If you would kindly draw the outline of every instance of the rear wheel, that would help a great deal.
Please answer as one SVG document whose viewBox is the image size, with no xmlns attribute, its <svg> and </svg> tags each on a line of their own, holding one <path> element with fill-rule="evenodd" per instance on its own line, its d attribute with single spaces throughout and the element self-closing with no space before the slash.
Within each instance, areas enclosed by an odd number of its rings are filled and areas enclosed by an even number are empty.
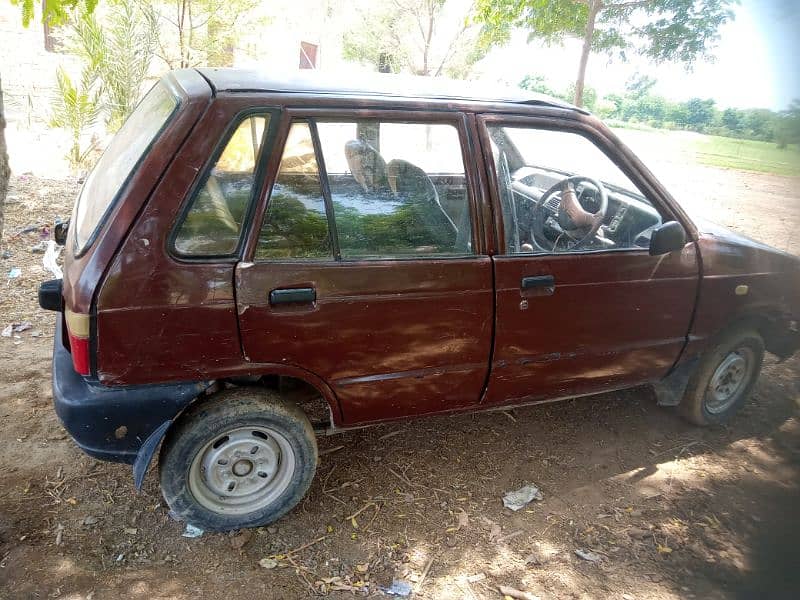
<svg viewBox="0 0 800 600">
<path fill-rule="evenodd" d="M 678 407 L 683 416 L 693 423 L 703 426 L 725 422 L 740 409 L 750 396 L 760 373 L 764 352 L 764 342 L 757 332 L 748 328 L 738 328 L 723 334 L 703 356 Z"/>
<path fill-rule="evenodd" d="M 205 530 L 217 531 L 264 525 L 273 522 L 285 514 L 301 500 L 311 484 L 317 465 L 316 439 L 310 423 L 304 413 L 296 406 L 281 399 L 273 392 L 248 388 L 228 390 L 193 408 L 180 418 L 165 440 L 160 456 L 159 465 L 162 493 L 169 506 L 179 518 Z"/>
</svg>

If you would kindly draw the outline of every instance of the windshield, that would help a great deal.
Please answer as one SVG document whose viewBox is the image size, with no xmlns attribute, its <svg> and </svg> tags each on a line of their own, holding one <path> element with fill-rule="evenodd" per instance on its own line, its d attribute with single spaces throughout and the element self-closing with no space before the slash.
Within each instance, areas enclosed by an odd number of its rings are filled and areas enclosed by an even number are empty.
<svg viewBox="0 0 800 600">
<path fill-rule="evenodd" d="M 160 82 L 152 88 L 119 130 L 87 178 L 77 200 L 72 225 L 74 227 L 77 253 L 81 253 L 90 242 L 108 210 L 148 149 L 177 107 L 178 101 Z"/>
</svg>

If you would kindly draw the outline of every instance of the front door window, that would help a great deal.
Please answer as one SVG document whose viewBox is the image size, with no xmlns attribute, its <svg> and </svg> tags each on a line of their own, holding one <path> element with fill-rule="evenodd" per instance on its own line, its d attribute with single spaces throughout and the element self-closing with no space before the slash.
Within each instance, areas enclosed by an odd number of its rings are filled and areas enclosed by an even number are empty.
<svg viewBox="0 0 800 600">
<path fill-rule="evenodd" d="M 489 130 L 498 181 L 506 254 L 560 253 L 648 248 L 652 231 L 662 222 L 660 214 L 622 171 L 593 143 L 578 133 L 525 127 L 490 126 Z"/>
</svg>

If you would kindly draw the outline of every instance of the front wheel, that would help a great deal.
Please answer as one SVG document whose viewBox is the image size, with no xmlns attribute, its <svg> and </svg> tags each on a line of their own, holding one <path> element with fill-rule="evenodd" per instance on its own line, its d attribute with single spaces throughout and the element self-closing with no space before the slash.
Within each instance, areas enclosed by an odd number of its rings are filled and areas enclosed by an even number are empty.
<svg viewBox="0 0 800 600">
<path fill-rule="evenodd" d="M 739 328 L 722 335 L 710 349 L 706 351 L 690 381 L 679 407 L 681 414 L 694 424 L 703 426 L 722 423 L 726 421 L 741 408 L 750 396 L 760 373 L 764 354 L 764 341 L 757 332 L 748 328 Z"/>
<path fill-rule="evenodd" d="M 318 459 L 316 440 L 312 427 L 304 413 L 296 406 L 280 399 L 274 392 L 247 388 L 225 391 L 191 409 L 182 416 L 168 435 L 162 447 L 159 464 L 162 493 L 168 505 L 181 520 L 208 531 L 220 531 L 265 525 L 278 519 L 290 510 L 303 498 L 313 479 Z"/>
</svg>

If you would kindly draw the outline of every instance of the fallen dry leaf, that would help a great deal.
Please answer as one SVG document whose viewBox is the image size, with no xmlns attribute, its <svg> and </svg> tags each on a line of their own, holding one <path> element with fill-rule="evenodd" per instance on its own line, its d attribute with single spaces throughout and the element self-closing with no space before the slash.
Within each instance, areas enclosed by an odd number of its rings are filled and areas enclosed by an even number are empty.
<svg viewBox="0 0 800 600">
<path fill-rule="evenodd" d="M 674 550 L 668 546 L 660 544 L 657 545 L 657 550 L 659 554 L 671 554 Z"/>
</svg>

